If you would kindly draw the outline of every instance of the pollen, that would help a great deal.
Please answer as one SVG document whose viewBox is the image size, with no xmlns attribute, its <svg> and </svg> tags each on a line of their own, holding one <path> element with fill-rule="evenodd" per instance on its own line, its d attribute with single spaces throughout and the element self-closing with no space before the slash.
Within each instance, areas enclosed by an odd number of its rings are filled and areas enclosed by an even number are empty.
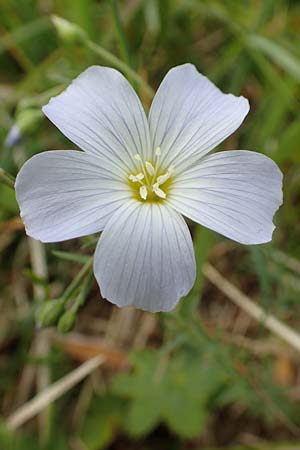
<svg viewBox="0 0 300 450">
<path fill-rule="evenodd" d="M 136 154 L 133 156 L 134 160 L 138 162 L 139 170 L 136 174 L 129 174 L 128 178 L 132 184 L 131 185 L 136 196 L 142 201 L 159 201 L 167 197 L 167 190 L 169 183 L 174 171 L 174 166 L 170 166 L 166 171 L 161 170 L 160 165 L 161 148 L 157 147 L 154 152 L 155 158 L 153 163 L 149 161 L 144 161 L 140 154 Z"/>
</svg>

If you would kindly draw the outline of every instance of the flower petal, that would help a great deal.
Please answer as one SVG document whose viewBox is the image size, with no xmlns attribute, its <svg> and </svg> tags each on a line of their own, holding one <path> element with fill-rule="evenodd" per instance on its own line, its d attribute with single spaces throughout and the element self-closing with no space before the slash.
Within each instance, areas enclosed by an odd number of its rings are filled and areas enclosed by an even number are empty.
<svg viewBox="0 0 300 450">
<path fill-rule="evenodd" d="M 79 151 L 65 150 L 46 152 L 36 155 L 25 163 L 18 174 L 15 185 L 17 198 L 21 211 L 21 216 L 26 228 L 27 234 L 44 242 L 55 242 L 90 234 L 102 230 L 113 213 L 125 202 L 131 197 L 130 188 L 120 181 L 108 164 L 104 167 L 100 158 Z"/>
<path fill-rule="evenodd" d="M 63 93 L 52 99 L 42 110 L 45 114 L 67 137 L 87 153 L 95 154 L 113 162 L 117 167 L 126 172 L 131 171 L 138 163 L 131 157 L 139 152 L 146 160 L 151 153 L 149 129 L 145 113 L 136 93 L 121 73 L 111 68 L 96 66 L 92 66 L 79 75 Z"/>
<path fill-rule="evenodd" d="M 143 203 L 132 200 L 117 211 L 110 220 L 100 238 L 95 254 L 94 271 L 103 297 L 120 306 L 134 306 L 144 310 L 153 311 L 168 311 L 174 308 L 179 299 L 188 293 L 194 283 L 195 275 L 195 260 L 192 242 L 189 230 L 184 220 L 178 213 L 167 206 L 157 203 Z"/>
<path fill-rule="evenodd" d="M 247 151 L 226 151 L 207 156 L 195 167 L 187 171 L 175 180 L 168 198 L 170 204 L 179 212 L 195 221 L 236 241 L 245 244 L 257 244 L 267 242 L 272 239 L 272 233 L 275 227 L 272 222 L 273 215 L 282 203 L 282 175 L 276 164 L 269 158 L 259 153 Z"/>
<path fill-rule="evenodd" d="M 150 132 L 154 148 L 161 147 L 161 160 L 166 167 L 173 163 L 177 172 L 188 167 L 192 167 L 197 160 L 206 154 L 234 132 L 239 127 L 249 110 L 248 100 L 242 97 L 236 97 L 231 94 L 224 94 L 211 82 L 204 76 L 198 72 L 192 64 L 184 64 L 170 70 L 162 82 L 154 98 L 149 115 Z"/>
</svg>

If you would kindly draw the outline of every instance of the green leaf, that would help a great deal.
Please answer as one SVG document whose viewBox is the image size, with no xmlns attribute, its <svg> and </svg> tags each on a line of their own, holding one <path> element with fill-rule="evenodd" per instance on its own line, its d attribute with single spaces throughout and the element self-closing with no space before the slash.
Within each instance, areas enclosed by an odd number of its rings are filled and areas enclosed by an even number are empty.
<svg viewBox="0 0 300 450">
<path fill-rule="evenodd" d="M 55 250 L 51 253 L 55 256 L 63 260 L 77 262 L 81 264 L 85 264 L 90 258 L 90 256 L 69 252 Z"/>
<path fill-rule="evenodd" d="M 195 402 L 193 398 L 185 395 L 185 393 L 179 391 L 178 393 L 174 393 L 166 404 L 164 414 L 166 422 L 170 429 L 171 429 L 183 438 L 191 438 L 199 436 L 203 431 L 208 413 L 207 409 Z"/>
<path fill-rule="evenodd" d="M 104 396 L 94 396 L 88 410 L 81 428 L 80 437 L 88 450 L 100 450 L 107 447 L 113 440 L 115 436 L 115 431 L 120 425 L 124 411 L 124 403 L 122 400 L 108 394 Z"/>
<path fill-rule="evenodd" d="M 131 436 L 136 437 L 144 436 L 148 434 L 158 425 L 160 421 L 162 405 L 161 396 L 159 391 L 155 392 L 149 391 L 146 395 L 140 398 L 136 398 L 129 409 L 128 414 L 125 420 L 125 429 Z M 160 393 L 163 395 L 163 392 Z"/>
<path fill-rule="evenodd" d="M 144 436 L 153 430 L 159 422 L 163 422 L 174 432 L 184 438 L 191 438 L 201 434 L 208 412 L 209 400 L 224 382 L 224 374 L 216 369 L 215 365 L 208 364 L 208 359 L 186 349 L 177 350 L 176 354 L 170 356 L 154 350 L 146 350 L 132 354 L 133 372 L 116 376 L 113 381 L 112 386 L 113 393 L 124 397 L 129 400 L 128 415 L 125 424 L 125 430 L 134 437 Z"/>
<path fill-rule="evenodd" d="M 250 46 L 257 51 L 258 49 L 267 56 L 274 62 L 297 80 L 300 81 L 300 60 L 281 45 L 262 36 L 255 34 L 247 36 L 247 41 Z"/>
<path fill-rule="evenodd" d="M 276 160 L 279 164 L 288 161 L 290 161 L 296 164 L 299 164 L 300 160 L 299 144 L 300 140 L 300 127 L 299 118 L 298 118 L 288 126 L 284 130 L 280 137 L 278 148 L 274 156 Z"/>
</svg>

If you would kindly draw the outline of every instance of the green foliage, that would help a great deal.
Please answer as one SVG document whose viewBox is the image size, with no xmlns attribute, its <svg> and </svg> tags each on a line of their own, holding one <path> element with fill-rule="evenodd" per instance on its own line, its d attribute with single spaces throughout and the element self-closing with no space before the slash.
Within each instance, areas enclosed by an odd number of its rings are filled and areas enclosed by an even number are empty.
<svg viewBox="0 0 300 450">
<path fill-rule="evenodd" d="M 51 253 L 55 256 L 63 260 L 68 261 L 76 262 L 82 264 L 84 264 L 88 262 L 89 258 L 88 256 L 83 256 L 85 255 L 75 253 L 67 252 L 56 250 L 55 250 Z"/>
<path fill-rule="evenodd" d="M 38 444 L 33 437 L 26 434 L 25 433 L 19 434 L 12 433 L 8 431 L 4 425 L 0 424 L 0 448 L 7 450 L 40 450 Z"/>
<path fill-rule="evenodd" d="M 130 399 L 130 403 L 124 425 L 127 432 L 134 437 L 144 436 L 161 422 L 165 423 L 173 432 L 184 438 L 191 438 L 200 434 L 203 430 L 209 411 L 209 402 L 224 382 L 224 373 L 215 370 L 215 367 L 210 365 L 208 360 L 198 353 L 190 351 L 179 351 L 172 355 L 163 355 L 159 352 L 154 350 L 146 350 L 132 354 L 131 359 L 134 368 L 132 374 L 122 374 L 115 377 L 112 386 L 113 394 Z"/>
<path fill-rule="evenodd" d="M 95 395 L 92 400 L 88 411 L 81 428 L 80 437 L 88 450 L 100 450 L 107 447 L 113 440 L 115 435 L 115 431 L 120 425 L 126 412 L 124 401 L 117 397 L 108 394 L 104 396 Z"/>
<path fill-rule="evenodd" d="M 67 446 L 67 442 L 66 437 L 62 434 L 61 430 L 55 432 L 55 435 L 50 436 L 48 441 L 45 444 L 41 445 L 33 435 L 29 433 L 21 432 L 13 432 L 8 430 L 5 425 L 0 423 L 0 448 L 4 450 L 53 450 L 53 446 L 55 442 L 55 450 L 66 450 Z"/>
<path fill-rule="evenodd" d="M 85 442 L 89 442 L 88 448 L 92 450 L 106 445 L 111 437 L 112 430 L 124 432 L 135 439 L 139 439 L 154 431 L 158 425 L 163 424 L 171 431 L 182 438 L 190 439 L 203 433 L 211 410 L 237 404 L 263 419 L 266 423 L 273 424 L 282 413 L 288 420 L 296 414 L 296 408 L 290 404 L 286 390 L 271 381 L 271 365 L 266 365 L 264 370 L 255 364 L 249 365 L 250 360 L 247 354 L 221 344 L 218 340 L 209 338 L 198 325 L 194 324 L 191 329 L 183 334 L 175 349 L 171 342 L 160 350 L 149 349 L 133 352 L 130 357 L 132 371 L 115 376 L 107 394 L 93 399 L 84 423 Z M 176 335 L 183 332 L 175 324 Z M 101 429 L 96 424 L 103 424 Z"/>
<path fill-rule="evenodd" d="M 81 386 L 65 396 L 49 419 L 52 432 L 45 446 L 38 444 L 36 423 L 29 424 L 28 432 L 9 433 L 2 425 L 0 429 L 0 450 L 66 450 L 78 435 L 88 450 L 106 449 L 121 435 L 131 439 L 148 439 L 158 426 L 170 430 L 178 449 L 187 447 L 186 440 L 196 437 L 195 449 L 200 435 L 208 430 L 208 416 L 217 417 L 220 410 L 238 408 L 261 425 L 268 437 L 280 427 L 290 434 L 300 422 L 298 402 L 293 400 L 290 387 L 280 386 L 274 381 L 274 355 L 253 356 L 253 352 L 225 343 L 228 336 L 218 329 L 214 320 L 206 322 L 210 308 L 218 302 L 217 310 L 228 319 L 219 294 L 210 288 L 206 290 L 201 269 L 210 256 L 226 276 L 239 277 L 238 284 L 259 301 L 264 308 L 296 327 L 299 313 L 299 273 L 278 258 L 277 248 L 299 259 L 300 252 L 299 153 L 300 132 L 299 107 L 300 51 L 299 46 L 300 2 L 284 0 L 225 0 L 139 0 L 131 2 L 92 0 L 2 0 L 0 7 L 0 167 L 15 176 L 24 161 L 37 152 L 54 148 L 72 148 L 72 144 L 42 117 L 41 106 L 64 89 L 71 80 L 88 66 L 94 64 L 111 65 L 123 71 L 139 92 L 147 111 L 155 88 L 170 67 L 189 61 L 218 84 L 222 90 L 249 97 L 252 109 L 242 127 L 222 147 L 256 150 L 274 158 L 284 173 L 284 204 L 276 217 L 277 228 L 272 245 L 241 250 L 236 244 L 233 259 L 222 252 L 221 238 L 205 229 L 191 225 L 197 261 L 197 281 L 192 291 L 181 303 L 176 313 L 159 316 L 160 328 L 151 343 L 153 348 L 131 353 L 131 371 L 114 376 L 110 387 L 110 371 L 104 372 L 106 390 L 93 394 L 78 428 L 72 425 L 72 407 L 77 404 Z M 0 395 L 3 414 L 7 415 L 7 404 L 15 391 L 24 366 L 48 367 L 53 382 L 72 369 L 73 361 L 63 353 L 34 357 L 28 356 L 36 326 L 32 317 L 39 311 L 38 323 L 47 326 L 59 322 L 59 331 L 68 332 L 76 323 L 76 319 L 91 290 L 92 259 L 82 254 L 85 247 L 91 255 L 98 237 L 84 238 L 76 242 L 47 246 L 49 281 L 36 275 L 30 267 L 27 242 L 23 231 L 11 231 L 8 222 L 20 214 L 11 183 L 0 185 L 1 308 L 1 317 L 8 317 L 6 328 L 1 321 Z M 249 327 L 247 337 L 256 346 L 265 341 L 264 327 Z M 32 286 L 44 288 L 45 298 L 60 298 L 35 304 Z M 243 446 L 236 450 L 273 450 L 278 446 Z M 106 321 L 109 308 L 99 303 L 99 316 Z M 300 449 L 299 443 L 294 446 L 278 445 L 279 450 Z M 160 448 L 141 441 L 141 448 Z M 199 310 L 209 331 L 200 325 Z M 86 307 L 86 320 L 93 316 Z M 167 440 L 161 448 L 172 448 Z M 13 289 L 28 296 L 16 296 Z M 291 370 L 299 370 L 296 360 Z M 235 429 L 237 440 L 241 430 Z M 84 324 L 80 331 L 89 329 Z"/>
<path fill-rule="evenodd" d="M 195 252 L 196 266 L 196 279 L 194 285 L 192 289 L 187 296 L 183 299 L 179 305 L 180 313 L 187 320 L 193 316 L 199 305 L 201 298 L 203 290 L 204 284 L 204 276 L 202 270 L 205 263 L 207 259 L 209 253 L 215 241 L 213 232 L 210 230 L 200 226 L 195 226 L 194 230 L 193 239 Z"/>
</svg>

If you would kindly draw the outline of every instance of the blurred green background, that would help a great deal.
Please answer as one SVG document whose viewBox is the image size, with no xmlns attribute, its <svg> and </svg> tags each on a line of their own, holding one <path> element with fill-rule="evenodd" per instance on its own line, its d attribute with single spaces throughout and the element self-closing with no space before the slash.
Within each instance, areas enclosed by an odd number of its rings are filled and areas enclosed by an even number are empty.
<svg viewBox="0 0 300 450">
<path fill-rule="evenodd" d="M 134 0 L 122 1 L 70 0 L 0 0 L 0 166 L 5 172 L 1 172 L 0 200 L 0 450 L 125 450 L 156 449 L 193 450 L 226 448 L 232 450 L 261 449 L 300 450 L 300 369 L 298 352 L 236 306 L 223 293 L 222 282 L 217 287 L 201 273 L 208 262 L 264 310 L 300 332 L 300 25 L 300 2 L 296 0 Z M 99 298 L 99 292 L 91 273 L 90 262 L 97 236 L 44 246 L 26 237 L 20 220 L 10 175 L 15 176 L 22 163 L 34 154 L 45 150 L 74 147 L 41 113 L 40 107 L 65 88 L 75 76 L 92 64 L 113 66 L 123 70 L 138 92 L 147 110 L 151 101 L 151 87 L 155 90 L 170 67 L 189 61 L 223 90 L 247 97 L 251 105 L 249 116 L 239 130 L 221 146 L 226 149 L 247 149 L 261 152 L 273 158 L 284 173 L 284 204 L 274 218 L 277 226 L 272 244 L 245 247 L 191 224 L 198 264 L 198 279 L 193 290 L 173 313 L 153 315 L 129 309 L 119 310 Z M 46 402 L 38 413 L 16 425 L 11 415 L 33 397 L 98 353 L 104 357 L 104 363 L 69 391 L 66 386 L 55 402 Z M 74 23 L 77 27 L 59 22 L 60 31 L 50 17 L 54 14 Z M 67 315 L 61 305 L 62 297 L 72 306 Z"/>
</svg>

